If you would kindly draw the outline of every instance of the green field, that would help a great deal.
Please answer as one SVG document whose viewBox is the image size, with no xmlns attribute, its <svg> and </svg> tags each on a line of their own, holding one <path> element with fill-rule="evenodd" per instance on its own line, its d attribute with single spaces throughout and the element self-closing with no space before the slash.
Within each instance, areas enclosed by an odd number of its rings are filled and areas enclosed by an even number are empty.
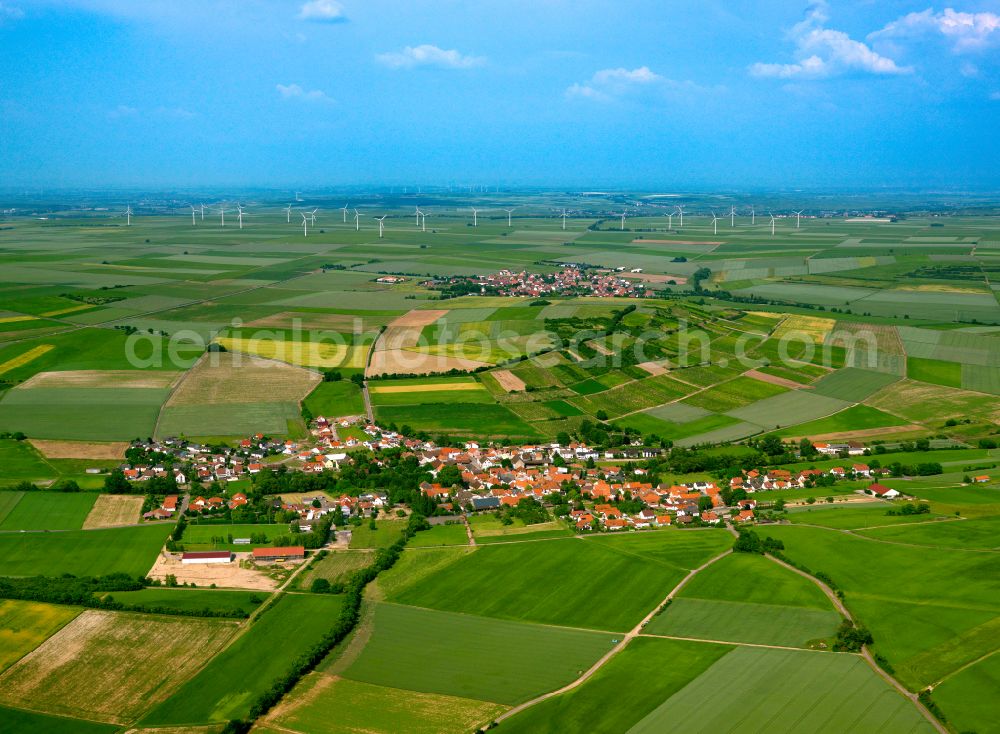
<svg viewBox="0 0 1000 734">
<path fill-rule="evenodd" d="M 888 685 L 859 656 L 800 651 L 739 647 L 720 659 L 699 677 L 666 700 L 639 722 L 627 730 L 631 734 L 644 734 L 668 730 L 681 733 L 721 731 L 742 732 L 778 731 L 808 734 L 840 734 L 847 731 L 899 734 L 929 733 L 935 731 L 911 703 Z M 729 691 L 732 695 L 719 697 L 721 690 Z M 754 671 L 757 675 L 746 675 L 746 671 Z"/>
<path fill-rule="evenodd" d="M 361 415 L 365 413 L 363 397 L 360 388 L 348 379 L 334 382 L 321 382 L 303 401 L 304 406 L 316 417 L 322 416 L 332 418 L 353 415 Z"/>
<path fill-rule="evenodd" d="M 359 550 L 330 550 L 324 558 L 320 558 L 312 562 L 307 570 L 298 578 L 297 583 L 300 588 L 308 589 L 313 581 L 318 578 L 324 578 L 332 583 L 345 583 L 354 572 L 371 564 L 373 556 L 370 552 Z"/>
<path fill-rule="evenodd" d="M 962 365 L 957 362 L 929 359 L 910 356 L 907 360 L 907 378 L 929 383 L 958 388 L 962 388 Z"/>
<path fill-rule="evenodd" d="M 774 432 L 780 437 L 803 436 L 807 437 L 818 436 L 831 433 L 847 433 L 876 428 L 899 426 L 907 426 L 907 421 L 867 405 L 859 404 L 845 409 L 825 418 L 800 424 Z"/>
<path fill-rule="evenodd" d="M 930 523 L 943 517 L 934 513 L 919 515 L 887 515 L 888 510 L 898 511 L 900 504 L 880 503 L 842 503 L 809 505 L 787 509 L 788 521 L 794 524 L 807 524 L 839 529 L 860 530 L 871 527 Z"/>
<path fill-rule="evenodd" d="M 73 439 L 102 441 L 127 440 L 152 435 L 161 406 L 170 391 L 163 389 L 58 388 L 31 388 L 10 390 L 0 400 L 0 431 L 22 431 L 30 437 L 46 439 Z"/>
<path fill-rule="evenodd" d="M 832 637 L 841 619 L 819 587 L 807 579 L 761 556 L 732 553 L 703 570 L 686 585 L 668 607 L 644 628 L 647 633 L 711 640 L 805 647 L 811 642 Z"/>
<path fill-rule="evenodd" d="M 990 651 L 1000 611 L 992 585 L 981 582 L 1000 575 L 1000 565 L 995 554 L 888 542 L 877 543 L 866 537 L 853 536 L 837 530 L 799 526 L 771 526 L 767 533 L 785 542 L 785 555 L 815 571 L 827 574 L 845 593 L 845 602 L 854 615 L 873 632 L 876 651 L 886 657 L 895 669 L 895 676 L 913 690 L 931 684 Z M 917 531 L 933 524 L 897 528 Z M 901 616 L 907 620 L 905 626 L 894 622 Z M 879 563 L 872 563 L 872 552 L 877 552 Z"/>
<path fill-rule="evenodd" d="M 1000 655 L 994 654 L 959 672 L 934 688 L 933 698 L 947 713 L 951 724 L 959 731 L 983 734 L 995 734 L 1000 731 L 1000 725 L 995 714 L 996 692 L 1000 686 Z"/>
<path fill-rule="evenodd" d="M 558 687 L 574 679 L 580 670 L 587 668 L 612 646 L 612 634 L 549 627 L 390 604 L 378 604 L 374 614 L 374 629 L 360 656 L 342 675 L 350 679 L 394 688 L 462 697 L 512 705 Z"/>
<path fill-rule="evenodd" d="M 117 726 L 82 720 L 48 715 L 6 707 L 0 707 L 0 718 L 4 723 L 4 730 L 9 734 L 79 734 L 109 734 L 121 730 Z"/>
<path fill-rule="evenodd" d="M 698 533 L 699 538 L 679 537 L 682 532 L 664 532 L 646 535 L 657 540 L 644 542 L 647 555 L 639 555 L 629 547 L 597 539 L 580 541 L 572 539 L 484 546 L 455 561 L 439 572 L 420 578 L 420 582 L 389 594 L 390 601 L 449 611 L 457 611 L 506 619 L 619 631 L 628 630 L 665 597 L 688 570 L 721 551 L 730 542 L 720 534 Z M 546 595 L 537 595 L 537 588 L 547 588 Z M 503 595 L 489 590 L 503 588 Z"/>
<path fill-rule="evenodd" d="M 390 546 L 400 538 L 407 525 L 407 521 L 402 519 L 381 519 L 376 521 L 376 528 L 372 530 L 367 522 L 353 528 L 350 544 L 350 549 L 360 549 L 383 548 Z"/>
<path fill-rule="evenodd" d="M 35 530 L 79 530 L 99 495 L 95 493 L 27 492 L 11 508 L 4 518 L 3 507 L 9 500 L 6 496 L 14 493 L 0 493 L 0 531 Z"/>
<path fill-rule="evenodd" d="M 0 575 L 17 576 L 49 575 L 56 576 L 66 573 L 77 575 L 103 575 L 115 572 L 122 572 L 134 576 L 144 576 L 151 569 L 158 553 L 172 528 L 163 524 L 133 527 L 93 530 L 68 531 L 53 533 L 0 533 Z"/>
<path fill-rule="evenodd" d="M 290 701 L 269 717 L 275 727 L 258 724 L 254 730 L 263 734 L 286 734 L 293 731 L 302 734 L 393 734 L 402 731 L 412 734 L 466 734 L 491 719 L 506 707 L 498 704 L 437 694 L 431 694 L 385 687 L 315 672 L 290 694 Z M 331 707 L 337 710 L 337 716 L 330 716 Z"/>
<path fill-rule="evenodd" d="M 452 523 L 454 524 L 436 525 L 428 530 L 423 531 L 414 536 L 407 544 L 411 547 L 422 547 L 448 545 L 467 545 L 469 541 L 465 525 L 461 523 Z"/>
<path fill-rule="evenodd" d="M 79 614 L 79 608 L 15 600 L 0 600 L 0 672 L 5 670 L 23 656 L 32 651 L 46 639 Z"/>
<path fill-rule="evenodd" d="M 852 402 L 859 402 L 899 379 L 897 375 L 852 367 L 848 367 L 829 374 L 813 384 L 813 390 L 817 394 Z"/>
<path fill-rule="evenodd" d="M 417 430 L 460 434 L 481 437 L 536 437 L 537 433 L 532 427 L 502 405 L 491 404 L 463 404 L 459 411 L 448 404 L 428 404 L 378 407 L 377 417 L 381 422 L 408 425 Z"/>
<path fill-rule="evenodd" d="M 234 525 L 189 523 L 184 532 L 183 543 L 186 550 L 198 551 L 218 549 L 222 550 L 245 551 L 252 548 L 273 545 L 273 541 L 280 536 L 290 536 L 288 524 L 246 524 Z M 263 535 L 267 539 L 265 543 L 231 544 L 227 542 L 230 535 L 235 539 L 248 539 L 253 535 Z"/>
<path fill-rule="evenodd" d="M 540 703 L 501 723 L 497 730 L 505 734 L 561 734 L 567 731 L 587 731 L 596 734 L 616 734 L 627 731 L 664 701 L 685 687 L 733 649 L 729 646 L 666 639 L 636 638 L 580 687 Z"/>
<path fill-rule="evenodd" d="M 307 650 L 333 626 L 342 603 L 340 597 L 327 595 L 295 595 L 282 598 L 270 608 L 239 638 L 211 660 L 205 668 L 173 692 L 169 698 L 142 719 L 144 725 L 160 726 L 217 722 L 245 716 L 256 697 L 266 690 L 273 681 L 288 671 L 297 656 Z M 236 675 L 233 671 L 252 671 L 252 675 Z"/>
</svg>

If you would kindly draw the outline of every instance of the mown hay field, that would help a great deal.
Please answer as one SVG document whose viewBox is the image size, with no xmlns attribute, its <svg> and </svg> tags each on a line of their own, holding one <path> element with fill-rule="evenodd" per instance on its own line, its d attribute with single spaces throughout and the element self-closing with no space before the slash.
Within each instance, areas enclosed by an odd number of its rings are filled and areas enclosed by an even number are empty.
<svg viewBox="0 0 1000 734">
<path fill-rule="evenodd" d="M 173 393 L 167 403 L 168 408 L 176 406 L 219 404 L 299 402 L 322 380 L 317 373 L 276 361 L 227 352 L 223 353 L 210 353 L 188 372 Z"/>
<path fill-rule="evenodd" d="M 0 600 L 0 672 L 4 671 L 22 657 L 30 652 L 80 613 L 81 609 L 73 607 L 18 600 Z"/>
<path fill-rule="evenodd" d="M 144 499 L 142 496 L 115 495 L 101 494 L 97 499 L 83 524 L 83 529 L 112 527 L 139 523 Z"/>
<path fill-rule="evenodd" d="M 8 670 L 0 679 L 0 704 L 22 706 L 51 713 L 120 724 L 132 721 L 151 705 L 162 700 L 226 643 L 237 627 L 234 623 L 224 621 L 158 617 L 87 610 Z"/>
</svg>

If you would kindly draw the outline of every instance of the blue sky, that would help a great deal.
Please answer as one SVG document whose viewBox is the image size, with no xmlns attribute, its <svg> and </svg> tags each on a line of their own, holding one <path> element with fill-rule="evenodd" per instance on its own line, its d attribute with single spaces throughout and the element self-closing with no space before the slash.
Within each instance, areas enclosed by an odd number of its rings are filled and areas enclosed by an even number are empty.
<svg viewBox="0 0 1000 734">
<path fill-rule="evenodd" d="M 856 2 L 553 0 L 309 0 L 0 0 L 0 186 L 285 186 L 471 183 L 586 187 L 713 188 L 817 187 L 1000 188 L 1000 0 L 955 5 L 885 0 Z"/>
</svg>

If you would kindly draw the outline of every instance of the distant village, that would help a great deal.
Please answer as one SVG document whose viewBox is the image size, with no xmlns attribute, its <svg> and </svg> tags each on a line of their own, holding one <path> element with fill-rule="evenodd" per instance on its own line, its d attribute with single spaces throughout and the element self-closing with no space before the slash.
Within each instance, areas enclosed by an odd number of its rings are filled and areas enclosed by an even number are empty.
<svg viewBox="0 0 1000 734">
<path fill-rule="evenodd" d="M 466 293 L 495 296 L 541 297 L 550 296 L 584 296 L 633 298 L 654 296 L 656 292 L 646 289 L 642 283 L 622 276 L 623 267 L 614 272 L 586 270 L 580 268 L 568 267 L 556 273 L 543 274 L 502 270 L 493 274 L 467 277 L 455 276 L 445 279 L 436 279 L 422 283 L 427 287 L 439 289 L 443 286 L 453 289 L 462 288 Z M 635 274 L 641 273 L 642 269 L 638 268 L 630 271 Z"/>
</svg>

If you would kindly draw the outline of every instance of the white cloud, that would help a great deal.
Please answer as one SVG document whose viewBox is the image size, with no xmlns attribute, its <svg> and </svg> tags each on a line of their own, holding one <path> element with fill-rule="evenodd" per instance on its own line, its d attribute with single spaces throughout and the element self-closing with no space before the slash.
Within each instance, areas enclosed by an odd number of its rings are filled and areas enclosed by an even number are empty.
<svg viewBox="0 0 1000 734">
<path fill-rule="evenodd" d="M 3 2 L 0 2 L 0 25 L 3 25 L 5 21 L 11 20 L 9 21 L 17 20 L 23 17 L 24 15 L 23 11 L 17 7 L 11 6 Z"/>
<path fill-rule="evenodd" d="M 276 89 L 283 99 L 294 100 L 301 100 L 311 102 L 332 102 L 333 100 L 326 93 L 321 90 L 306 90 L 298 84 L 293 83 L 288 85 L 277 84 Z"/>
<path fill-rule="evenodd" d="M 935 12 L 931 7 L 924 11 L 910 13 L 888 24 L 880 30 L 869 34 L 869 40 L 918 37 L 930 33 L 939 33 L 953 43 L 953 49 L 957 52 L 965 52 L 979 49 L 1000 37 L 1000 15 L 990 12 L 969 13 L 947 8 L 940 12 Z"/>
<path fill-rule="evenodd" d="M 343 6 L 335 0 L 310 0 L 302 5 L 297 16 L 301 20 L 325 23 L 337 23 L 346 22 L 347 18 L 344 12 Z"/>
<path fill-rule="evenodd" d="M 566 97 L 575 97 L 606 101 L 644 87 L 669 86 L 679 84 L 654 73 L 647 65 L 630 70 L 622 67 L 599 70 L 585 83 L 575 83 L 566 89 Z"/>
<path fill-rule="evenodd" d="M 794 63 L 776 63 L 758 62 L 750 66 L 750 73 L 756 76 L 784 78 L 802 77 L 813 78 L 826 77 L 849 71 L 858 71 L 880 75 L 906 74 L 912 72 L 912 67 L 901 67 L 892 59 L 878 53 L 866 44 L 851 38 L 847 33 L 824 27 L 829 18 L 825 0 L 818 0 L 809 7 L 805 18 L 791 29 L 788 36 L 796 46 Z"/>
<path fill-rule="evenodd" d="M 378 62 L 390 68 L 399 69 L 404 68 L 408 69 L 420 66 L 433 66 L 456 69 L 465 69 L 484 64 L 485 58 L 462 54 L 456 50 L 445 50 L 431 44 L 424 44 L 415 47 L 405 46 L 401 51 L 378 54 L 376 58 Z"/>
<path fill-rule="evenodd" d="M 138 115 L 139 111 L 137 108 L 128 105 L 120 104 L 115 108 L 108 112 L 108 117 L 115 119 L 134 116 Z"/>
</svg>

